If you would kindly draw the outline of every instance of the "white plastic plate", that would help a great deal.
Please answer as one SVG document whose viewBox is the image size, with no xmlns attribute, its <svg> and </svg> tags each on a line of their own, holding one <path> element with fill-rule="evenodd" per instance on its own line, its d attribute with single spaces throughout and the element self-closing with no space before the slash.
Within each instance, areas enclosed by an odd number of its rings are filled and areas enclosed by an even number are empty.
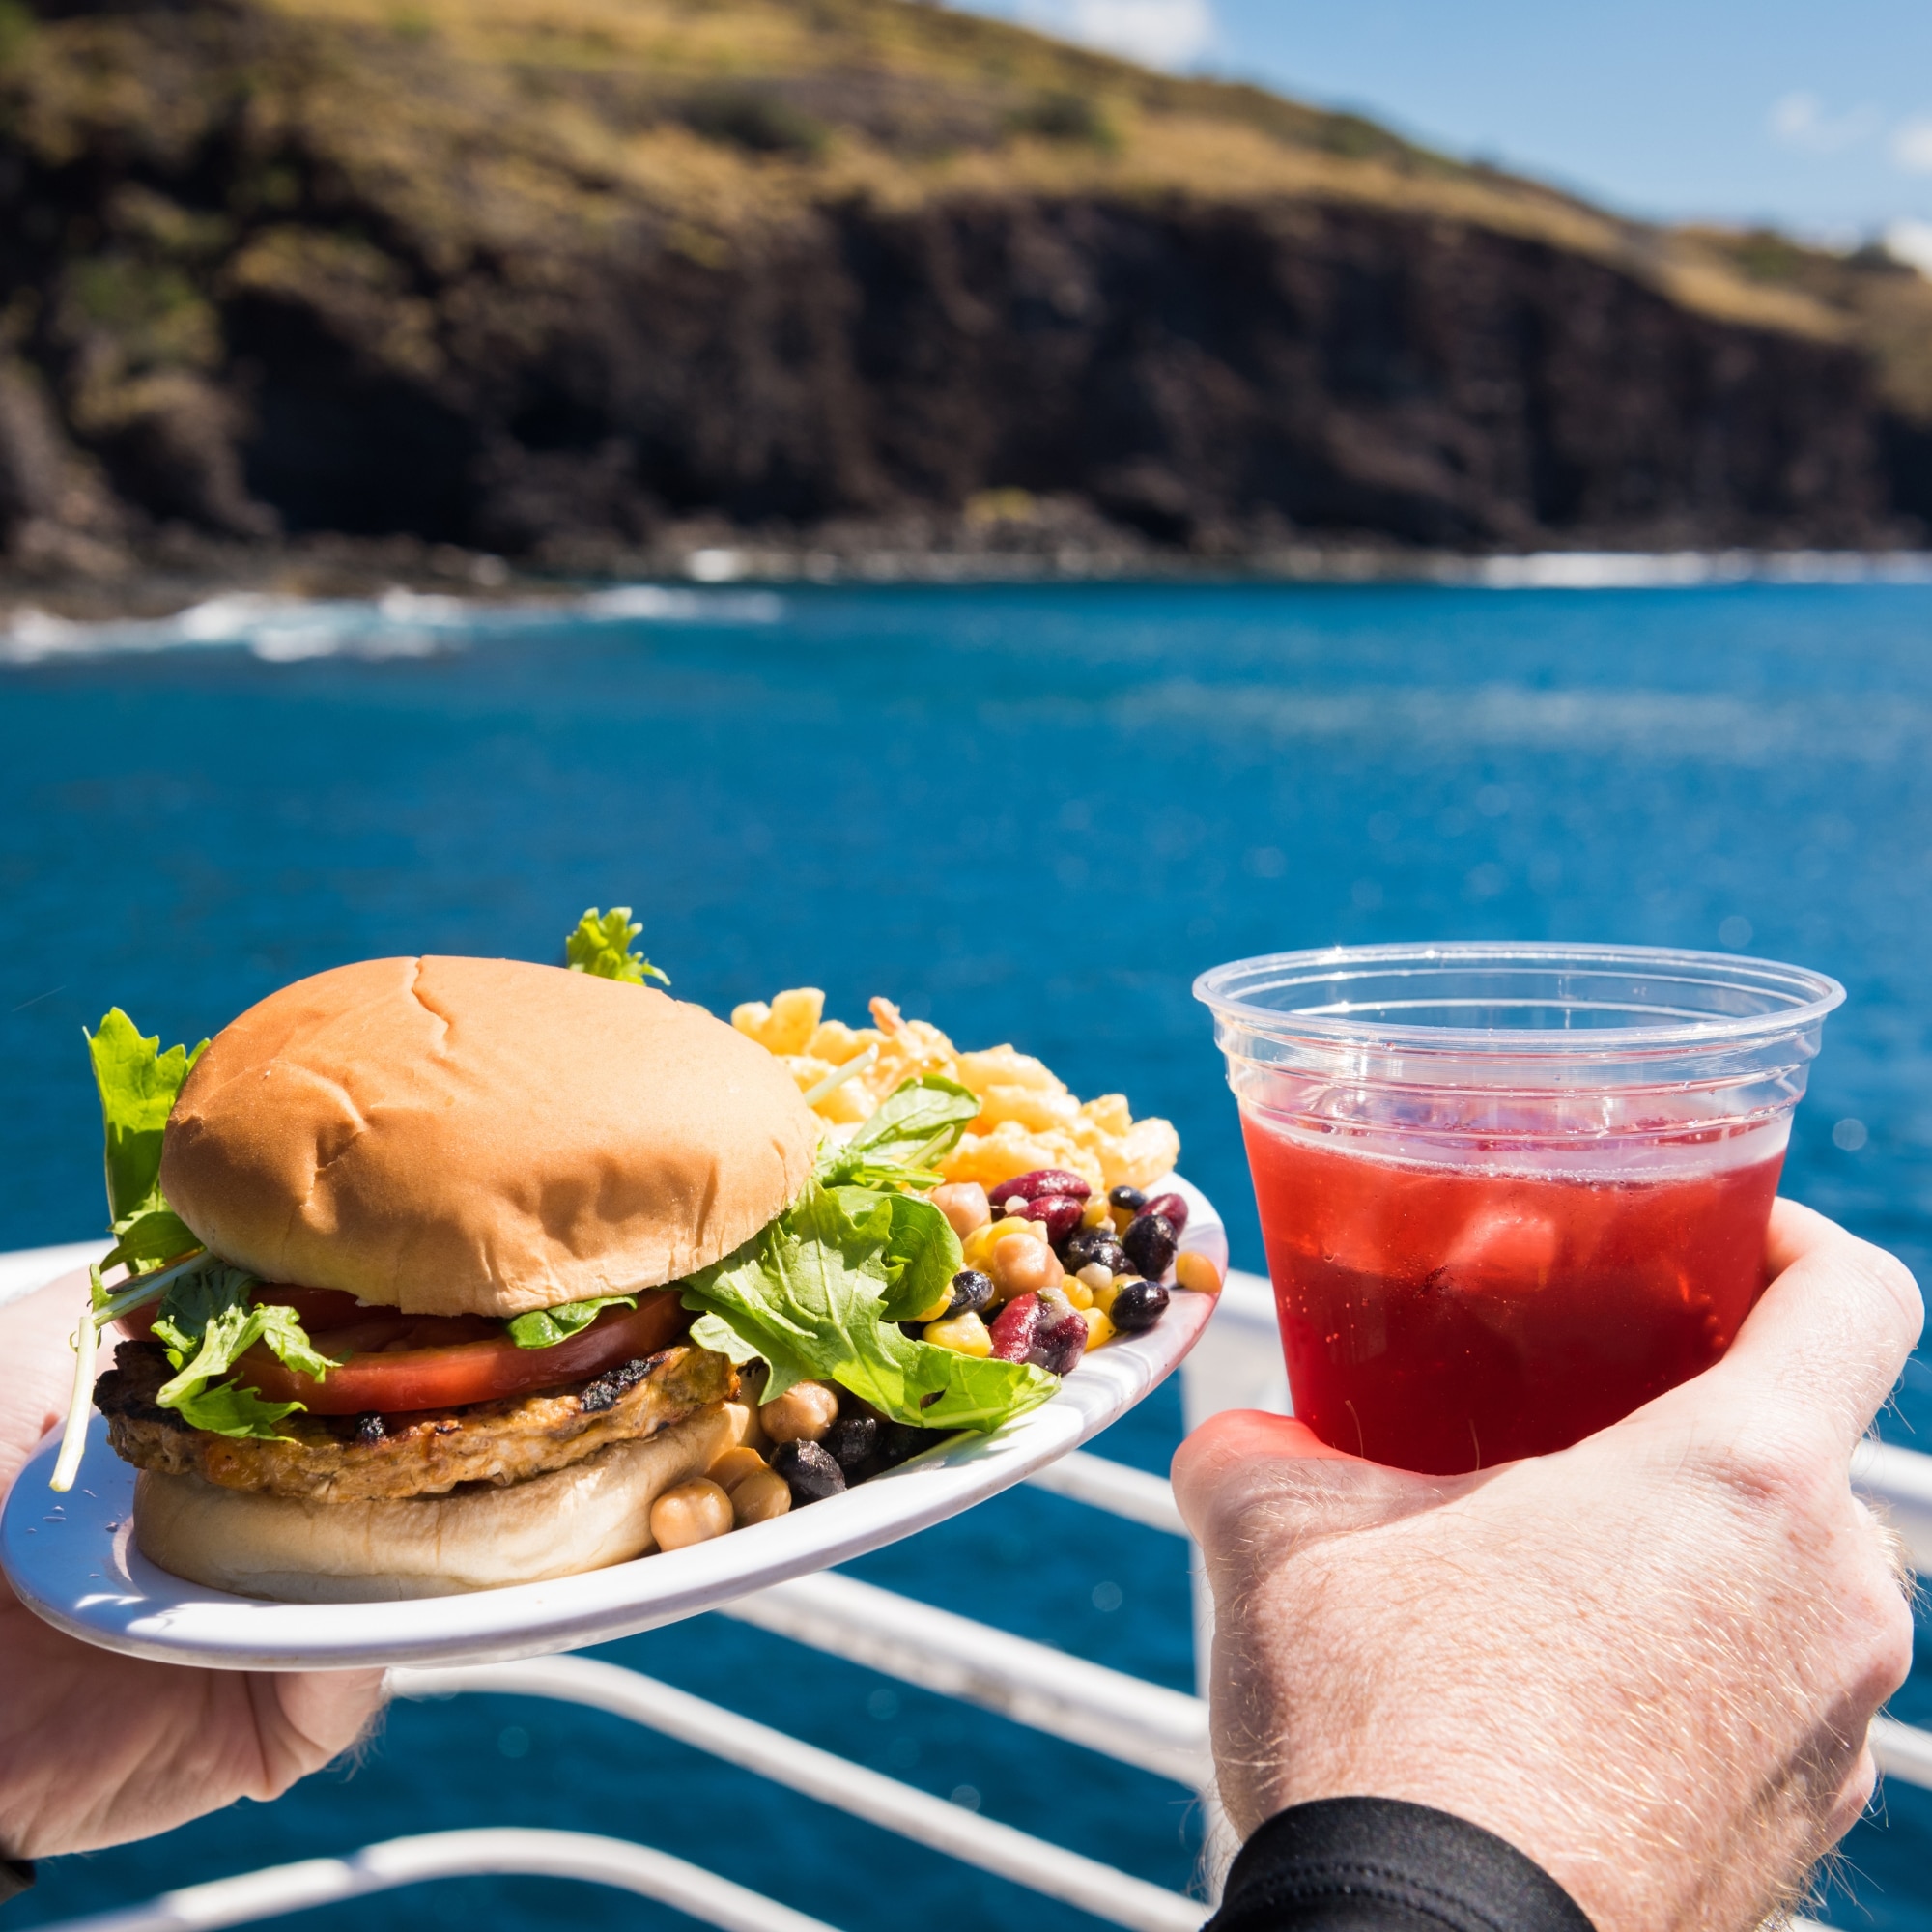
<svg viewBox="0 0 1932 1932">
<path fill-rule="evenodd" d="M 238 1669 L 279 1670 L 469 1662 L 528 1657 L 602 1642 L 689 1617 L 772 1584 L 842 1562 L 952 1517 L 1062 1457 L 1125 1412 L 1164 1379 L 1200 1337 L 1215 1306 L 1213 1297 L 1176 1291 L 1162 1323 L 1148 1333 L 1115 1341 L 1086 1356 L 1048 1403 L 989 1435 L 961 1435 L 843 1494 L 709 1542 L 559 1579 L 463 1595 L 381 1603 L 312 1605 L 261 1602 L 190 1584 L 149 1563 L 133 1546 L 130 1521 L 134 1472 L 107 1445 L 104 1419 L 95 1415 L 79 1481 L 64 1497 L 46 1487 L 59 1444 L 50 1435 L 18 1475 L 0 1520 L 0 1562 L 19 1598 L 45 1620 L 80 1638 L 116 1651 L 177 1663 Z M 1226 1272 L 1225 1228 L 1205 1196 L 1178 1177 L 1160 1185 L 1183 1193 L 1191 1209 L 1181 1247 L 1206 1254 Z"/>
</svg>

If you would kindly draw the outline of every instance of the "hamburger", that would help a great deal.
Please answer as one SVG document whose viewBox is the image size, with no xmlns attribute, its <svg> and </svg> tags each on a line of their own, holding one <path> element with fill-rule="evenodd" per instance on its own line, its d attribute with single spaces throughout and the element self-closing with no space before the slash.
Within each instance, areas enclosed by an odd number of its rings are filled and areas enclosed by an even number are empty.
<svg viewBox="0 0 1932 1932">
<path fill-rule="evenodd" d="M 117 1008 L 88 1041 L 103 1113 L 113 1249 L 95 1269 L 56 1489 L 71 1487 L 83 1452 L 90 1395 L 117 1454 L 136 1467 L 132 1534 L 145 1557 L 188 1580 L 251 1596 L 318 1603 L 439 1595 L 540 1580 L 620 1562 L 830 1494 L 960 1429 L 988 1430 L 1049 1398 L 1058 1382 L 1036 1349 L 962 1349 L 945 1317 L 969 1279 L 958 1232 L 930 1196 L 982 1101 L 955 1078 L 916 1068 L 867 1103 L 862 1122 L 828 1124 L 782 1059 L 739 1030 L 642 983 L 655 970 L 630 953 L 628 913 L 614 912 L 571 935 L 568 970 L 515 961 L 428 956 L 357 962 L 284 987 L 191 1052 L 144 1037 Z M 752 1446 L 786 1405 L 807 1418 L 765 1465 Z M 673 1539 L 653 1506 L 687 1498 L 711 1526 Z M 100 1332 L 119 1330 L 113 1367 L 89 1386 Z M 746 1509 L 750 1470 L 770 1505 Z"/>
<path fill-rule="evenodd" d="M 157 1179 L 167 1206 L 212 1259 L 189 1282 L 212 1312 L 150 1301 L 95 1390 L 115 1451 L 136 1466 L 133 1537 L 149 1560 L 192 1581 L 251 1595 L 314 1602 L 440 1594 L 550 1577 L 636 1557 L 651 1548 L 650 1505 L 667 1489 L 703 1471 L 746 1431 L 735 1364 L 687 1338 L 693 1316 L 670 1286 L 733 1253 L 788 1207 L 810 1178 L 817 1127 L 795 1086 L 768 1055 L 698 1008 L 644 987 L 517 961 L 431 957 L 363 961 L 298 981 L 242 1014 L 195 1058 L 164 1124 Z M 186 1399 L 158 1399 L 196 1366 L 216 1367 Z M 261 1332 L 220 1362 L 221 1323 Z"/>
</svg>

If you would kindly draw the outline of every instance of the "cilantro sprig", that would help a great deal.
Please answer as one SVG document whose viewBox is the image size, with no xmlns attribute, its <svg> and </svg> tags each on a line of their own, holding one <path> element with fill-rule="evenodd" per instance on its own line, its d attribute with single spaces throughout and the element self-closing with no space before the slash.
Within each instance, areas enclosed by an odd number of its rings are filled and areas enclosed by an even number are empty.
<svg viewBox="0 0 1932 1932">
<path fill-rule="evenodd" d="M 639 986 L 652 978 L 668 988 L 668 976 L 633 949 L 631 944 L 642 931 L 641 923 L 633 922 L 629 906 L 614 906 L 607 913 L 588 907 L 564 943 L 567 969 Z"/>
</svg>

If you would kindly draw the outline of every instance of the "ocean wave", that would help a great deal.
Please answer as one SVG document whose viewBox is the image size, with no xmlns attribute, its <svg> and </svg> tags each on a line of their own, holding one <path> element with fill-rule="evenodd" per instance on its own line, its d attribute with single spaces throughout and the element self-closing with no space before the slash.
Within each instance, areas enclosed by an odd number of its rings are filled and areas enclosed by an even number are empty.
<svg viewBox="0 0 1932 1932">
<path fill-rule="evenodd" d="M 783 599 L 767 591 L 714 591 L 639 583 L 556 600 L 482 601 L 394 587 L 372 599 L 312 599 L 250 592 L 220 594 L 160 619 L 79 622 L 25 606 L 0 626 L 0 664 L 26 665 L 60 659 L 194 648 L 242 648 L 266 663 L 292 663 L 334 656 L 371 660 L 433 656 L 459 651 L 475 638 L 573 619 L 603 623 L 628 622 L 769 624 L 783 618 Z"/>
<path fill-rule="evenodd" d="M 1228 743 L 1358 739 L 1383 745 L 1399 742 L 1453 755 L 1514 748 L 1754 767 L 1800 760 L 1883 766 L 1924 757 L 1932 747 L 1932 705 L 1900 693 L 1818 693 L 1777 701 L 1728 693 L 1602 689 L 1547 690 L 1501 684 L 1476 688 L 1376 687 L 1307 692 L 1257 684 L 1224 684 L 1182 678 L 1162 681 L 1108 701 L 1109 713 L 1122 726 L 1171 733 L 1179 726 Z"/>
<path fill-rule="evenodd" d="M 1486 557 L 1445 564 L 1437 574 L 1440 580 L 1496 589 L 1644 589 L 1714 586 L 1753 582 L 1789 584 L 1932 583 L 1932 554 L 1922 552 L 1872 553 L 1811 551 L 1778 553 L 1685 551 L 1672 553 L 1548 552 Z"/>
</svg>

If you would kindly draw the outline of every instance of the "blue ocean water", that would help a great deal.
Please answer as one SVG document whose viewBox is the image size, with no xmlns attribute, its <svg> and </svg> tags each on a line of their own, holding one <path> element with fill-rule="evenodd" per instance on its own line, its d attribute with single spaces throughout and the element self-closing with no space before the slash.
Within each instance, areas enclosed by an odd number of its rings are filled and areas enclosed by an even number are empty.
<svg viewBox="0 0 1932 1932">
<path fill-rule="evenodd" d="M 168 1039 L 198 1038 L 286 980 L 358 955 L 434 950 L 551 958 L 584 904 L 630 900 L 679 993 L 715 1007 L 810 982 L 852 1020 L 881 991 L 972 1044 L 1014 1038 L 1085 1093 L 1119 1088 L 1180 1127 L 1185 1170 L 1224 1207 L 1238 1265 L 1262 1265 L 1235 1118 L 1189 980 L 1205 964 L 1276 947 L 1423 937 L 1548 937 L 1745 949 L 1827 969 L 1848 984 L 1795 1130 L 1786 1189 L 1900 1252 L 1924 1276 L 1932 1237 L 1932 588 L 1740 585 L 1625 592 L 1238 586 L 629 592 L 555 612 L 474 612 L 421 600 L 305 611 L 233 605 L 166 630 L 87 637 L 29 624 L 0 645 L 0 1247 L 80 1237 L 100 1222 L 98 1125 L 78 1031 L 115 1002 Z M 143 1845 L 55 1862 L 9 1916 L 28 1926 L 213 1876 L 441 1826 L 514 1823 L 606 1831 L 692 1856 L 852 1932 L 1076 1926 L 1091 1921 L 603 1717 L 504 1697 L 399 1708 L 363 1764 Z M 610 1647 L 611 1656 L 1004 1819 L 1173 1887 L 1188 1882 L 1197 1822 L 1178 1787 L 713 1617 Z M 1026 1491 L 855 1566 L 858 1575 L 1184 1689 L 1192 1686 L 1184 1553 L 1174 1541 Z M 1851 1889 L 1827 1909 L 1839 1924 L 1932 1929 L 1932 1795 L 1899 1787 L 1847 1844 Z M 582 1904 L 560 1883 L 463 1881 L 311 1915 L 318 1928 L 535 1928 Z M 1167 1391 L 1108 1434 L 1102 1453 L 1162 1468 L 1180 1430 Z M 1915 1361 L 1884 1429 L 1896 1441 L 1932 1445 L 1932 1368 Z M 685 1921 L 608 1894 L 593 1909 L 646 1927 Z M 1932 1669 L 1921 1668 L 1898 1712 L 1932 1722 Z"/>
</svg>

